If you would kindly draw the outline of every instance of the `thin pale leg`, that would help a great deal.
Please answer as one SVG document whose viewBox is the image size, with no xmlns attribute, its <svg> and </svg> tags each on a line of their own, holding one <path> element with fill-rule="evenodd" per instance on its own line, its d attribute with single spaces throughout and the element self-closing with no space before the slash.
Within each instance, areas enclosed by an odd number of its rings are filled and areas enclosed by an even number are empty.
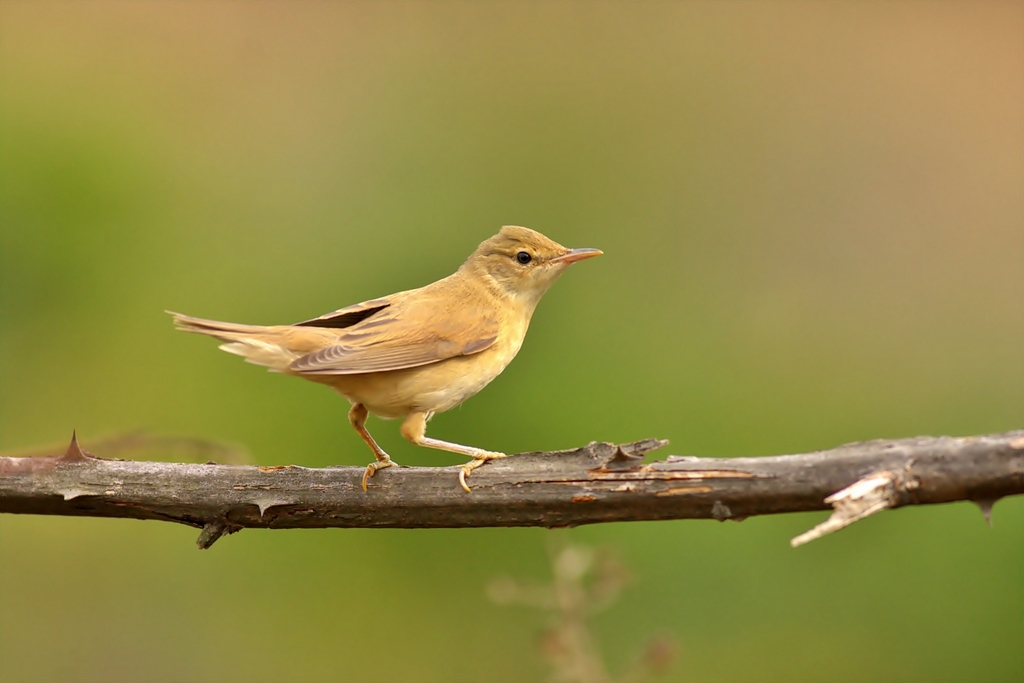
<svg viewBox="0 0 1024 683">
<path fill-rule="evenodd" d="M 371 449 L 376 457 L 376 461 L 368 465 L 362 479 L 362 491 L 367 492 L 367 481 L 377 470 L 386 468 L 395 465 L 388 455 L 376 442 L 364 426 L 368 416 L 367 408 L 361 403 L 355 403 L 348 414 L 350 422 L 355 430 Z"/>
<path fill-rule="evenodd" d="M 460 454 L 473 458 L 471 462 L 467 463 L 461 467 L 459 475 L 459 483 L 466 492 L 471 492 L 465 479 L 473 470 L 479 467 L 489 460 L 507 457 L 505 454 L 457 444 L 425 436 L 426 425 L 431 414 L 426 412 L 416 412 L 408 415 L 401 426 L 401 434 L 408 440 L 417 445 L 443 450 Z"/>
</svg>

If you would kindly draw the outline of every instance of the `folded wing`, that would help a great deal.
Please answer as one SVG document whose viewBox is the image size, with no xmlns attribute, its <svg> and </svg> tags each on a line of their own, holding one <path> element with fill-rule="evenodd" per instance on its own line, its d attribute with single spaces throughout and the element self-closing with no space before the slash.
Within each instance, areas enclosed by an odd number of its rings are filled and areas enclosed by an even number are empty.
<svg viewBox="0 0 1024 683">
<path fill-rule="evenodd" d="M 307 327 L 332 327 L 337 329 L 338 337 L 335 343 L 297 359 L 288 368 L 293 372 L 316 375 L 340 375 L 390 371 L 420 366 L 455 357 L 479 353 L 496 343 L 499 328 L 498 322 L 492 311 L 467 308 L 464 301 L 445 297 L 427 297 L 422 295 L 411 299 L 394 298 L 367 302 L 300 324 Z"/>
</svg>

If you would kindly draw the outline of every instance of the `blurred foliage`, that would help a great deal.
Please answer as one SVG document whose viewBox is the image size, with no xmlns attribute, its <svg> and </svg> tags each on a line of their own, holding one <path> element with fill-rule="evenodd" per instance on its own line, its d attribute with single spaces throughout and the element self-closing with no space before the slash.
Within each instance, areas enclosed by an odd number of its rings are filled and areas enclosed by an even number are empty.
<svg viewBox="0 0 1024 683">
<path fill-rule="evenodd" d="M 431 423 L 436 437 L 509 452 L 651 437 L 671 438 L 671 453 L 713 456 L 796 452 L 865 438 L 994 432 L 1022 426 L 1024 359 L 1024 11 L 1019 3 L 36 3 L 0 2 L 0 451 L 66 441 L 73 427 L 88 450 L 94 437 L 143 429 L 245 445 L 259 464 L 364 464 L 369 455 L 346 423 L 344 401 L 315 385 L 264 373 L 222 353 L 208 340 L 174 333 L 164 309 L 255 324 L 295 321 L 445 276 L 501 224 L 527 224 L 570 246 L 601 247 L 606 256 L 572 269 L 544 299 L 519 358 L 485 392 Z M 200 554 L 191 529 L 125 521 L 0 517 L 0 681 L 523 681 L 544 677 L 533 616 L 489 603 L 483 589 L 492 575 L 545 576 L 544 530 L 244 532 Z M 972 504 L 888 512 L 794 552 L 786 542 L 822 516 L 797 515 L 726 524 L 695 522 L 607 525 L 570 531 L 574 542 L 613 546 L 638 578 L 627 596 L 593 621 L 609 669 L 621 672 L 651 633 L 673 633 L 680 659 L 665 680 L 1004 681 L 1024 678 L 1023 500 L 996 504 L 992 530 Z M 435 466 L 459 459 L 405 444 L 392 423 L 372 431 L 399 462 Z"/>
<path fill-rule="evenodd" d="M 675 657 L 675 646 L 671 639 L 663 636 L 651 639 L 640 658 L 621 674 L 613 679 L 609 674 L 591 630 L 589 621 L 616 601 L 624 587 L 629 583 L 629 573 L 617 556 L 606 549 L 596 549 L 583 545 L 566 543 L 564 536 L 558 541 L 548 541 L 548 551 L 552 577 L 548 582 L 525 582 L 506 576 L 495 577 L 487 587 L 488 595 L 495 603 L 502 605 L 527 605 L 547 612 L 549 624 L 537 645 L 552 667 L 552 680 L 561 683 L 610 683 L 615 679 L 624 683 L 640 683 L 669 670 Z"/>
</svg>

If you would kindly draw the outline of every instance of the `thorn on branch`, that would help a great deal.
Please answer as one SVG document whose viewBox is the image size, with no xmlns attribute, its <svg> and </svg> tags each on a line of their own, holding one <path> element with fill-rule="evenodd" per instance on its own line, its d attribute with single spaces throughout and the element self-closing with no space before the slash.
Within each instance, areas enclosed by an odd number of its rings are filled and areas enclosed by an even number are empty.
<svg viewBox="0 0 1024 683">
<path fill-rule="evenodd" d="M 649 438 L 630 443 L 619 445 L 614 459 L 619 457 L 634 458 L 638 458 L 642 457 L 648 453 L 668 445 L 669 441 L 666 439 Z"/>
<path fill-rule="evenodd" d="M 267 510 L 273 507 L 287 505 L 291 502 L 284 499 L 272 497 L 257 497 L 252 502 L 258 507 L 261 519 L 263 518 Z"/>
<path fill-rule="evenodd" d="M 65 462 L 77 462 L 84 461 L 88 458 L 89 454 L 80 447 L 77 440 L 77 434 L 74 429 L 71 441 L 65 453 L 62 457 L 61 460 Z"/>
<path fill-rule="evenodd" d="M 989 527 L 992 528 L 992 510 L 997 499 L 982 499 L 973 501 L 980 509 Z"/>
<path fill-rule="evenodd" d="M 616 446 L 614 453 L 594 470 L 604 471 L 618 471 L 633 470 L 640 467 L 646 454 L 668 445 L 669 441 L 663 439 L 650 438 Z M 590 450 L 599 445 L 597 442 L 591 442 L 585 449 Z"/>
<path fill-rule="evenodd" d="M 65 452 L 60 455 L 34 455 L 22 457 L 0 456 L 0 475 L 12 474 L 31 474 L 51 470 L 59 464 L 71 464 L 82 463 L 96 457 L 81 448 L 77 440 L 76 434 L 73 430 L 72 439 Z M 80 492 L 69 496 L 65 495 L 65 501 L 86 493 Z"/>
</svg>

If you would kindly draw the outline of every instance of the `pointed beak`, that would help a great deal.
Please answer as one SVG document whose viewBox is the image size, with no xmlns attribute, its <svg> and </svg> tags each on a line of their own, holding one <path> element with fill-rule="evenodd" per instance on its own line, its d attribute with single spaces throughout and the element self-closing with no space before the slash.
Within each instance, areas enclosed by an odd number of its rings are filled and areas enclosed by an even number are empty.
<svg viewBox="0 0 1024 683">
<path fill-rule="evenodd" d="M 598 256 L 603 254 L 602 250 L 590 248 L 579 248 L 577 249 L 572 249 L 560 256 L 551 259 L 549 263 L 569 264 L 586 259 Z"/>
</svg>

